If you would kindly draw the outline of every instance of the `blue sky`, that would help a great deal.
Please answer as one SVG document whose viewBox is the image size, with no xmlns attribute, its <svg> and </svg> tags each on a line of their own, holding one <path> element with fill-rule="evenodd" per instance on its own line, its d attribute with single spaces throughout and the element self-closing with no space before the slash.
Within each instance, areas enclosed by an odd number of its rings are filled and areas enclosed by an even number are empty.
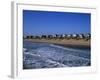
<svg viewBox="0 0 100 80">
<path fill-rule="evenodd" d="M 91 19 L 91 14 L 89 13 L 79 13 L 63 12 L 59 12 L 43 11 L 39 11 L 27 10 L 23 10 L 23 31 L 24 35 L 34 35 L 49 34 L 63 34 L 67 33 L 65 34 L 81 33 L 90 33 L 91 21 L 90 23 Z"/>
</svg>

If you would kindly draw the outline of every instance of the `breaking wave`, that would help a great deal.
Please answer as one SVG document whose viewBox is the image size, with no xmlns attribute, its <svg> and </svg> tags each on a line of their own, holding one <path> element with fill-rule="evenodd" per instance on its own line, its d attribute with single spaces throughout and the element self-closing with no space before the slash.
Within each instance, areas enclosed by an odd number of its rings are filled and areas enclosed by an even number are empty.
<svg viewBox="0 0 100 80">
<path fill-rule="evenodd" d="M 81 50 L 77 49 L 68 48 L 57 45 L 45 43 L 32 43 L 28 42 L 30 43 L 27 42 L 27 46 L 25 42 L 24 41 L 23 56 L 23 68 L 26 69 L 31 69 L 46 68 L 50 68 L 65 67 L 75 67 L 86 66 L 90 66 L 91 62 L 90 61 L 90 51 Z"/>
</svg>

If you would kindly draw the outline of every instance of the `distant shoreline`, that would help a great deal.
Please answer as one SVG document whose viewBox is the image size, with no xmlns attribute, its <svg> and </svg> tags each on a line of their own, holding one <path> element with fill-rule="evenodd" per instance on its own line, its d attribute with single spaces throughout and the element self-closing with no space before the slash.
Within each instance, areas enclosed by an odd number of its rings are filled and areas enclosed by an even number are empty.
<svg viewBox="0 0 100 80">
<path fill-rule="evenodd" d="M 51 43 L 57 45 L 63 46 L 66 47 L 75 48 L 86 49 L 90 49 L 91 47 L 91 43 L 89 39 L 88 41 L 82 40 L 76 40 L 72 39 L 66 40 L 65 39 L 63 40 L 55 39 L 57 40 L 53 39 L 49 40 L 45 39 L 24 39 L 24 41 L 38 42 L 45 43 Z"/>
</svg>

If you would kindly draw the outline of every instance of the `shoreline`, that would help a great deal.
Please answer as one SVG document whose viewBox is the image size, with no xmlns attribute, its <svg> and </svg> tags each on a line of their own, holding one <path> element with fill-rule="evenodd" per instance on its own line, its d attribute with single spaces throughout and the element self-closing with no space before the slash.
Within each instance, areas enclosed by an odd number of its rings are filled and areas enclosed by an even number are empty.
<svg viewBox="0 0 100 80">
<path fill-rule="evenodd" d="M 81 50 L 87 49 L 91 49 L 90 46 L 83 45 L 79 45 L 67 44 L 54 44 L 57 45 L 70 48 L 79 49 L 83 49 Z"/>
<path fill-rule="evenodd" d="M 24 41 L 28 41 L 35 42 L 40 43 L 38 42 L 43 43 L 49 43 L 62 46 L 71 48 L 75 48 L 86 49 L 90 49 L 91 47 L 91 43 L 89 39 L 89 41 L 81 40 L 76 40 L 72 39 L 66 40 L 57 40 L 51 39 L 53 40 L 41 39 L 24 39 Z"/>
</svg>

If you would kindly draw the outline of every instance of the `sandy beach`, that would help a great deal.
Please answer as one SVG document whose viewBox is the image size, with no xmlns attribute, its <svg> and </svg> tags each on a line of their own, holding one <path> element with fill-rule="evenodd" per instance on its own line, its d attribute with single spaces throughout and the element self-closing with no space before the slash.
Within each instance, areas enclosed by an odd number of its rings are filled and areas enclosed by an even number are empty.
<svg viewBox="0 0 100 80">
<path fill-rule="evenodd" d="M 50 43 L 63 46 L 67 47 L 80 48 L 90 48 L 91 44 L 90 40 L 87 41 L 82 39 L 81 40 L 69 39 L 70 40 L 64 39 L 24 39 L 24 41 L 28 41 L 37 42 Z"/>
</svg>

